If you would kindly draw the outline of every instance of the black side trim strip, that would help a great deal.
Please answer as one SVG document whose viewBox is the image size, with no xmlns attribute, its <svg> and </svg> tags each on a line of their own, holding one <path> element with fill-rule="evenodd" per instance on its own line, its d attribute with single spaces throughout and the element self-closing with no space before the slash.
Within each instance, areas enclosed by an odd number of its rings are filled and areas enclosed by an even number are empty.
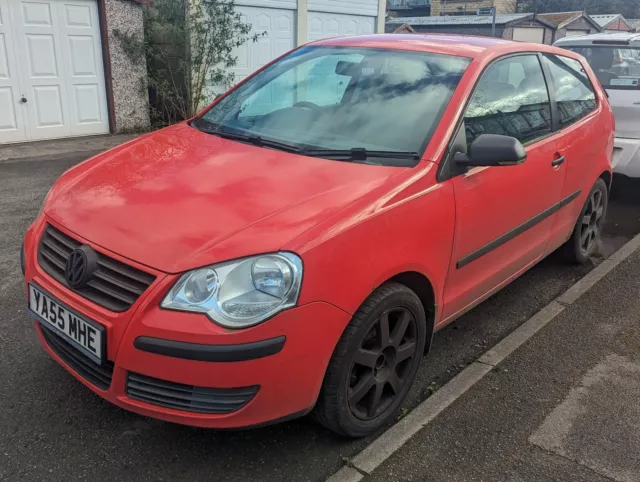
<svg viewBox="0 0 640 482">
<path fill-rule="evenodd" d="M 518 236 L 555 213 L 578 197 L 582 191 L 578 190 L 566 198 L 507 233 L 459 260 L 456 267 L 459 269 L 467 265 Z"/>
<path fill-rule="evenodd" d="M 210 345 L 182 342 L 142 336 L 137 338 L 134 342 L 134 347 L 139 350 L 151 353 L 189 360 L 215 362 L 233 362 L 254 360 L 279 353 L 285 344 L 286 336 L 251 343 L 234 345 Z"/>
</svg>

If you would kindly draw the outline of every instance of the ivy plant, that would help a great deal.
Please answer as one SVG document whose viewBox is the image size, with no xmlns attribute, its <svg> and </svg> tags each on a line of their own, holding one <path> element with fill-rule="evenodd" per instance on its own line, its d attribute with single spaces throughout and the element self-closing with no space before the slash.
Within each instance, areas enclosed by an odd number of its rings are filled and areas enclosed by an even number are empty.
<svg viewBox="0 0 640 482">
<path fill-rule="evenodd" d="M 234 75 L 231 69 L 237 64 L 236 49 L 249 41 L 256 41 L 259 34 L 250 35 L 251 27 L 235 9 L 234 0 L 154 0 L 153 4 L 144 6 L 144 38 L 140 39 L 132 34 L 119 30 L 114 31 L 114 35 L 121 44 L 122 49 L 131 62 L 136 63 L 146 60 L 148 89 L 153 127 L 168 125 L 192 117 L 217 93 L 233 85 Z"/>
</svg>

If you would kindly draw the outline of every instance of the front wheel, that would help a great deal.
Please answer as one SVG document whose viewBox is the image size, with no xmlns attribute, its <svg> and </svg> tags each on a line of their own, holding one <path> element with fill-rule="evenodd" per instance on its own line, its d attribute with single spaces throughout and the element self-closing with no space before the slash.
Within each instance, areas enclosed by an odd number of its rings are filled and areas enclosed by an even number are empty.
<svg viewBox="0 0 640 482">
<path fill-rule="evenodd" d="M 597 250 L 598 244 L 606 216 L 608 201 L 608 189 L 604 180 L 600 178 L 595 184 L 590 193 L 583 207 L 571 238 L 562 248 L 565 259 L 569 262 L 577 264 L 584 264 Z"/>
<path fill-rule="evenodd" d="M 340 339 L 329 364 L 318 401 L 314 409 L 313 417 L 327 428 L 343 436 L 360 437 L 374 432 L 385 424 L 395 413 L 405 399 L 418 370 L 426 341 L 426 318 L 423 306 L 416 294 L 404 285 L 396 283 L 387 283 L 372 293 L 354 316 Z"/>
</svg>

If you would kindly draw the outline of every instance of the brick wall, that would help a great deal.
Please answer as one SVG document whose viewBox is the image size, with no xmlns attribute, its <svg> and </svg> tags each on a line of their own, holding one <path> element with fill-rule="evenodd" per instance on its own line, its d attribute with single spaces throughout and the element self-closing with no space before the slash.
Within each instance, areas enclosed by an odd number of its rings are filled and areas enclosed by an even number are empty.
<svg viewBox="0 0 640 482">
<path fill-rule="evenodd" d="M 465 10 L 465 5 L 467 15 L 475 15 L 478 8 L 496 7 L 498 13 L 516 13 L 516 8 L 517 0 L 447 0 L 445 5 L 445 0 L 432 0 L 431 7 L 431 16 L 440 16 L 444 10 L 447 15 L 456 14 L 462 14 Z"/>
<path fill-rule="evenodd" d="M 494 3 L 494 0 L 447 0 L 446 5 L 444 1 L 440 0 L 432 0 L 431 7 L 431 16 L 440 16 L 444 10 L 447 15 L 456 14 L 462 14 L 465 10 L 465 3 L 466 5 L 466 11 L 467 15 L 475 15 L 478 8 L 492 7 Z"/>
<path fill-rule="evenodd" d="M 495 0 L 495 6 L 497 10 L 497 13 L 503 13 L 507 14 L 512 13 L 517 13 L 517 0 Z"/>
</svg>

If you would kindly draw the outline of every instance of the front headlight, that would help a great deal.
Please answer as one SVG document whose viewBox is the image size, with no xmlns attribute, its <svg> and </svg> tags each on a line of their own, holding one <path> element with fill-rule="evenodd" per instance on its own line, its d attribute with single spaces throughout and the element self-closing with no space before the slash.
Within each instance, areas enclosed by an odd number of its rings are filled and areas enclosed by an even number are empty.
<svg viewBox="0 0 640 482">
<path fill-rule="evenodd" d="M 176 283 L 161 303 L 162 308 L 191 312 L 204 313 L 213 321 L 227 328 L 246 328 L 257 324 L 283 310 L 296 305 L 300 291 L 303 268 L 301 259 L 293 253 L 282 252 L 257 256 L 223 263 L 186 272 Z"/>
</svg>

